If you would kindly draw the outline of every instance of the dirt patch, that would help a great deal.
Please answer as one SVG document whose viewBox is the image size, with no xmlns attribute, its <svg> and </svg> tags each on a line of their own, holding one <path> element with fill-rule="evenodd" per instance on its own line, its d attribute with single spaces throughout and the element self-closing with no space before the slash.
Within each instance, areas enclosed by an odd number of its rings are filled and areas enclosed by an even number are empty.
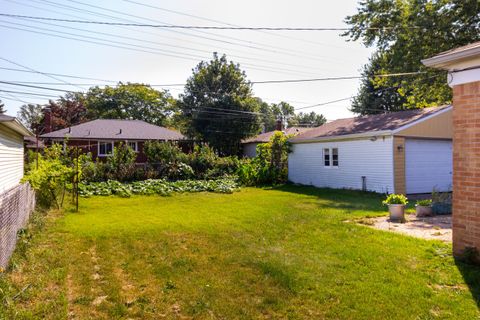
<svg viewBox="0 0 480 320">
<path fill-rule="evenodd" d="M 418 217 L 413 214 L 411 215 L 406 215 L 406 222 L 403 223 L 390 221 L 388 216 L 373 218 L 365 218 L 356 222 L 378 229 L 395 232 L 404 234 L 420 238 L 432 240 L 439 240 L 445 242 L 452 242 L 452 228 L 451 215 L 444 215 L 429 217 Z"/>
</svg>

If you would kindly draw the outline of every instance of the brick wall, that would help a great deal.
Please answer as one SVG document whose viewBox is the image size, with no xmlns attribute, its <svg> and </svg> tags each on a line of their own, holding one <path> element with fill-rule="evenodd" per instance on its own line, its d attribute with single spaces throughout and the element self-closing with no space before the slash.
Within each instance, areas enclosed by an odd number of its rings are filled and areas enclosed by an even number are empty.
<svg viewBox="0 0 480 320">
<path fill-rule="evenodd" d="M 453 178 L 453 246 L 454 254 L 460 255 L 466 247 L 474 247 L 480 250 L 480 137 L 480 82 L 475 82 L 454 86 L 453 89 L 453 121 L 454 125 L 453 132 L 453 161 L 454 165 Z"/>
</svg>

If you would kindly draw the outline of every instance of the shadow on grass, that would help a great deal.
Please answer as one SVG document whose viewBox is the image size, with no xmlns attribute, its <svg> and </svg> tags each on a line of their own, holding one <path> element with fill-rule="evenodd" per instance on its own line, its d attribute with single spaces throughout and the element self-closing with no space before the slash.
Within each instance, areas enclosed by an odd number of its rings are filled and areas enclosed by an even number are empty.
<svg viewBox="0 0 480 320">
<path fill-rule="evenodd" d="M 478 308 L 480 309 L 480 266 L 465 263 L 460 259 L 455 259 L 455 263 L 458 269 L 461 273 L 463 277 L 465 282 L 468 286 L 472 296 L 476 303 Z"/>
<path fill-rule="evenodd" d="M 271 187 L 268 189 L 279 191 L 304 195 L 318 198 L 318 199 L 323 200 L 322 206 L 329 208 L 348 210 L 362 210 L 378 212 L 386 212 L 386 207 L 381 204 L 382 200 L 384 199 L 384 195 L 372 192 L 367 192 L 354 190 L 323 188 L 318 188 L 311 186 L 305 186 L 290 184 L 280 185 L 280 186 Z"/>
</svg>

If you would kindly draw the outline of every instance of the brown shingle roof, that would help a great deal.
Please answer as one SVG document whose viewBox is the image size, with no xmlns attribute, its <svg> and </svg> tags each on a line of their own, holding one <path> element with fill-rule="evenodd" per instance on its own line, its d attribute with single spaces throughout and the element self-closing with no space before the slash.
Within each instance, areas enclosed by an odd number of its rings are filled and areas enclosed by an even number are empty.
<svg viewBox="0 0 480 320">
<path fill-rule="evenodd" d="M 247 139 L 242 140 L 242 143 L 265 143 L 270 141 L 270 139 L 276 131 L 269 131 Z M 282 131 L 288 135 L 296 135 L 304 133 L 307 131 L 312 129 L 313 128 L 292 127 Z"/>
<path fill-rule="evenodd" d="M 148 123 L 140 120 L 98 119 L 78 125 L 41 135 L 42 138 L 60 138 L 62 139 L 68 136 L 71 139 L 96 139 L 119 140 L 180 140 L 185 139 L 183 135 L 177 131 L 154 125 Z"/>
<path fill-rule="evenodd" d="M 303 140 L 325 137 L 331 137 L 362 133 L 394 130 L 450 107 L 449 104 L 445 106 L 420 109 L 374 115 L 363 116 L 336 120 L 325 124 L 319 127 L 310 130 L 291 139 L 292 142 L 300 142 Z"/>
</svg>

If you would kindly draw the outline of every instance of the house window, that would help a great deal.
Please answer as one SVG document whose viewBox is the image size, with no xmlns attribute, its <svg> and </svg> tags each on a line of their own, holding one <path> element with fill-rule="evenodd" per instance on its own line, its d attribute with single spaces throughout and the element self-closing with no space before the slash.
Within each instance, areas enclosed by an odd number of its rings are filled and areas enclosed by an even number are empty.
<svg viewBox="0 0 480 320">
<path fill-rule="evenodd" d="M 138 142 L 136 141 L 128 141 L 127 143 L 128 145 L 133 151 L 138 152 Z"/>
<path fill-rule="evenodd" d="M 324 166 L 330 166 L 330 149 L 326 148 L 324 150 Z"/>
<path fill-rule="evenodd" d="M 338 167 L 339 163 L 338 158 L 338 148 L 332 148 L 332 153 L 331 151 L 332 157 L 332 166 L 337 167 Z"/>
<path fill-rule="evenodd" d="M 113 148 L 114 150 L 113 142 L 107 141 L 99 141 L 98 144 L 98 156 L 108 156 L 113 155 Z"/>
</svg>

